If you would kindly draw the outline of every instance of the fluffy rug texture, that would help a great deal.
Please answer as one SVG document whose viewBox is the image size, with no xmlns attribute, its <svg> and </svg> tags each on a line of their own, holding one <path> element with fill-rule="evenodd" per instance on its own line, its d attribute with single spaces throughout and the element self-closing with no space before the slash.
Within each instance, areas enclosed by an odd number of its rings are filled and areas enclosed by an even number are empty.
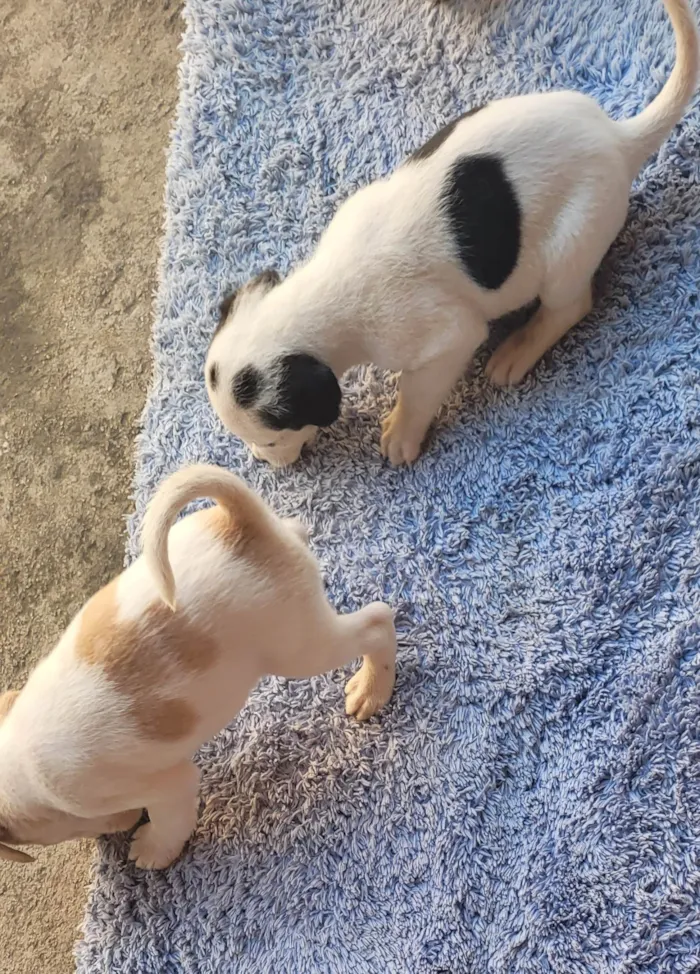
<svg viewBox="0 0 700 974">
<path fill-rule="evenodd" d="M 166 872 L 146 875 L 126 863 L 124 839 L 103 843 L 78 955 L 78 973 L 439 974 L 697 971 L 700 954 L 700 702 L 699 677 L 700 563 L 700 233 L 700 113 L 696 105 L 635 183 L 628 222 L 598 275 L 596 310 L 514 391 L 496 391 L 483 378 L 483 355 L 441 415 L 428 451 L 412 469 L 391 470 L 379 456 L 379 423 L 395 395 L 395 381 L 369 368 L 346 375 L 343 417 L 294 468 L 281 472 L 259 464 L 221 427 L 208 404 L 201 371 L 221 292 L 269 265 L 285 272 L 306 257 L 343 197 L 391 169 L 454 115 L 499 96 L 568 87 L 590 93 L 615 117 L 635 113 L 658 92 L 674 61 L 671 29 L 659 0 L 468 0 L 431 7 L 420 0 L 187 0 L 179 111 L 167 169 L 166 229 L 154 335 L 155 376 L 139 444 L 130 558 L 145 505 L 161 478 L 186 462 L 208 460 L 236 470 L 280 512 L 306 518 L 334 605 L 347 612 L 379 596 L 396 606 L 400 643 L 397 690 L 386 710 L 363 726 L 343 716 L 343 671 L 303 683 L 265 679 L 234 723 L 201 751 L 203 798 L 199 826 L 183 858 Z"/>
</svg>

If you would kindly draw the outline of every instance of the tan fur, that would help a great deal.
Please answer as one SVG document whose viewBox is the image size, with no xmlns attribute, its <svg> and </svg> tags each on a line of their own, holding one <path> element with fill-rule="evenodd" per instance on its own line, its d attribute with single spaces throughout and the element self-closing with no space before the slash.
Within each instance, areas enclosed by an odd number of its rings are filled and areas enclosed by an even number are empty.
<svg viewBox="0 0 700 974">
<path fill-rule="evenodd" d="M 240 555 L 244 555 L 246 550 L 251 547 L 252 543 L 260 538 L 261 534 L 258 523 L 253 523 L 249 518 L 245 519 L 235 516 L 218 504 L 201 512 L 202 520 L 210 534 L 219 540 L 228 548 L 235 551 Z"/>
<path fill-rule="evenodd" d="M 272 530 L 272 525 L 256 511 L 251 511 L 245 520 L 241 520 L 220 504 L 201 512 L 203 523 L 210 535 L 237 556 L 266 571 L 285 572 L 292 572 L 306 556 L 297 544 L 280 536 L 279 530 Z M 298 529 L 294 533 L 298 536 Z"/>
<path fill-rule="evenodd" d="M 329 606 L 305 528 L 295 519 L 279 519 L 233 474 L 217 467 L 195 466 L 176 473 L 159 488 L 144 521 L 144 555 L 88 601 L 49 656 L 38 666 L 19 695 L 11 693 L 0 699 L 6 715 L 0 722 L 0 858 L 29 861 L 23 853 L 6 845 L 49 844 L 132 828 L 145 807 L 150 818 L 131 838 L 130 857 L 142 868 L 164 868 L 177 857 L 196 825 L 199 799 L 199 771 L 192 758 L 196 750 L 236 716 L 252 687 L 267 673 L 291 679 L 307 678 L 364 657 L 364 664 L 347 685 L 345 713 L 367 720 L 389 699 L 394 683 L 396 639 L 391 608 L 378 602 L 341 617 Z M 219 504 L 176 521 L 183 506 L 200 497 L 213 497 Z"/>
<path fill-rule="evenodd" d="M 118 583 L 115 579 L 89 600 L 81 616 L 74 650 L 78 659 L 101 668 L 118 690 L 132 699 L 131 714 L 144 735 L 159 740 L 174 740 L 189 735 L 197 725 L 198 715 L 185 700 L 159 697 L 158 690 L 163 681 L 164 671 L 172 668 L 193 674 L 200 673 L 213 665 L 217 655 L 216 645 L 205 633 L 191 624 L 182 613 L 174 613 L 161 602 L 154 602 L 137 621 L 120 621 L 118 617 L 117 590 Z"/>
</svg>

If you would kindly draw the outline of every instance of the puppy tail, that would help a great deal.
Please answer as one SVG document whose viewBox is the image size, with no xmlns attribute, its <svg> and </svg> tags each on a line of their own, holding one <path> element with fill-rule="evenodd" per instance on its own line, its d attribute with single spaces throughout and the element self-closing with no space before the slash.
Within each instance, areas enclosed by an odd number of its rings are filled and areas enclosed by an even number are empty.
<svg viewBox="0 0 700 974">
<path fill-rule="evenodd" d="M 213 498 L 242 527 L 261 524 L 268 514 L 265 505 L 235 474 L 212 465 L 199 464 L 186 467 L 172 475 L 161 485 L 147 508 L 142 527 L 143 553 L 163 601 L 175 611 L 176 606 L 175 581 L 168 553 L 168 537 L 170 529 L 184 506 L 194 500 L 205 497 Z"/>
<path fill-rule="evenodd" d="M 694 95 L 697 85 L 700 61 L 698 27 L 694 14 L 687 0 L 662 0 L 673 26 L 676 48 L 676 63 L 663 89 L 652 103 L 636 117 L 623 120 L 618 123 L 624 134 L 633 176 L 637 173 L 646 159 L 657 150 L 682 116 L 687 105 Z"/>
</svg>

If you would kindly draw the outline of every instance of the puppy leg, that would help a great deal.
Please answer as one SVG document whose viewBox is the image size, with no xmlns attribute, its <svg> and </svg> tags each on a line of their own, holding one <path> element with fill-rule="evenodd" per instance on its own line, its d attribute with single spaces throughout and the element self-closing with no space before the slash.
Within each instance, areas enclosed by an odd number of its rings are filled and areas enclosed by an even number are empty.
<svg viewBox="0 0 700 974">
<path fill-rule="evenodd" d="M 395 407 L 382 424 L 381 452 L 394 465 L 413 462 L 418 456 L 430 424 L 438 410 L 449 394 L 459 378 L 465 371 L 484 335 L 479 334 L 479 340 L 453 349 L 414 371 L 403 371 L 399 381 L 399 393 Z"/>
<path fill-rule="evenodd" d="M 363 663 L 360 669 L 349 681 L 346 688 L 346 712 L 363 721 L 377 712 L 390 699 L 395 679 L 396 636 L 391 607 L 376 601 L 354 613 L 339 616 L 326 603 L 315 625 L 310 616 L 304 634 L 302 651 L 295 653 L 284 652 L 269 666 L 269 672 L 288 679 L 304 679 L 345 666 L 362 656 Z"/>
<path fill-rule="evenodd" d="M 300 518 L 294 517 L 284 519 L 288 526 L 297 536 L 302 542 L 308 546 L 309 542 L 309 529 L 305 523 Z"/>
<path fill-rule="evenodd" d="M 540 294 L 541 306 L 533 318 L 522 329 L 510 336 L 496 349 L 487 365 L 486 372 L 494 383 L 504 385 L 517 383 L 534 366 L 541 356 L 575 324 L 588 314 L 592 307 L 592 279 L 602 259 L 625 221 L 628 206 L 629 186 L 626 173 L 621 171 L 616 174 L 607 174 L 604 187 L 595 182 L 586 183 L 562 210 L 545 247 L 543 255 L 545 276 Z"/>
<path fill-rule="evenodd" d="M 396 637 L 392 609 L 383 603 L 376 602 L 351 615 L 337 617 L 346 631 L 345 635 L 350 651 L 356 655 L 358 648 L 364 657 L 361 668 L 348 682 L 345 689 L 346 699 L 346 713 L 360 720 L 365 720 L 374 714 L 387 703 L 392 693 L 395 681 Z"/>
<path fill-rule="evenodd" d="M 142 869 L 161 869 L 171 864 L 179 855 L 195 827 L 197 818 L 200 775 L 199 770 L 190 762 L 183 762 L 164 772 L 154 775 L 149 784 L 150 796 L 145 798 L 143 805 L 147 809 L 150 821 L 139 828 L 132 839 L 129 857 Z"/>
<path fill-rule="evenodd" d="M 542 356 L 577 323 L 589 313 L 592 307 L 591 282 L 569 303 L 555 307 L 550 307 L 543 303 L 530 321 L 503 341 L 493 353 L 486 366 L 486 372 L 491 381 L 498 385 L 505 386 L 519 383 L 528 371 L 533 368 Z"/>
</svg>

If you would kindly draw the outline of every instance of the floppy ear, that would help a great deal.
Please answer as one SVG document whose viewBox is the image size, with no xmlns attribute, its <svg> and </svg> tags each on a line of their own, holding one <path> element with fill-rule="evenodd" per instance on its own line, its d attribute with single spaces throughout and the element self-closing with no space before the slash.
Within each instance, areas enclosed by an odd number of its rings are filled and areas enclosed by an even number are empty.
<svg viewBox="0 0 700 974">
<path fill-rule="evenodd" d="M 0 841 L 0 859 L 25 863 L 35 861 L 33 857 L 27 853 L 24 852 L 6 845 Z"/>
<path fill-rule="evenodd" d="M 12 836 L 5 827 L 0 826 L 0 859 L 19 862 L 31 862 L 35 859 L 27 853 L 5 844 L 4 840 L 12 841 Z"/>
<path fill-rule="evenodd" d="M 215 336 L 218 332 L 225 324 L 232 306 L 238 294 L 238 290 L 232 290 L 224 295 L 219 305 L 219 316 L 217 325 L 214 332 Z"/>
<path fill-rule="evenodd" d="M 281 278 L 275 269 L 267 269 L 254 277 L 241 289 L 236 289 L 226 292 L 219 306 L 219 319 L 214 335 L 224 326 L 235 301 L 242 291 L 247 292 L 256 291 L 260 297 L 280 283 Z"/>
<path fill-rule="evenodd" d="M 0 695 L 0 722 L 9 713 L 16 699 L 19 695 L 19 691 L 15 690 L 9 690 Z"/>
<path fill-rule="evenodd" d="M 282 281 L 277 271 L 273 269 L 266 269 L 255 277 L 250 281 L 248 287 L 252 289 L 263 289 L 263 293 L 266 293 Z"/>
<path fill-rule="evenodd" d="M 271 370 L 276 377 L 274 400 L 260 410 L 260 418 L 270 429 L 285 430 L 299 430 L 308 425 L 320 427 L 330 426 L 338 417 L 340 412 L 341 392 L 336 376 L 328 366 L 313 356 L 305 353 L 288 354 L 272 364 Z"/>
</svg>

